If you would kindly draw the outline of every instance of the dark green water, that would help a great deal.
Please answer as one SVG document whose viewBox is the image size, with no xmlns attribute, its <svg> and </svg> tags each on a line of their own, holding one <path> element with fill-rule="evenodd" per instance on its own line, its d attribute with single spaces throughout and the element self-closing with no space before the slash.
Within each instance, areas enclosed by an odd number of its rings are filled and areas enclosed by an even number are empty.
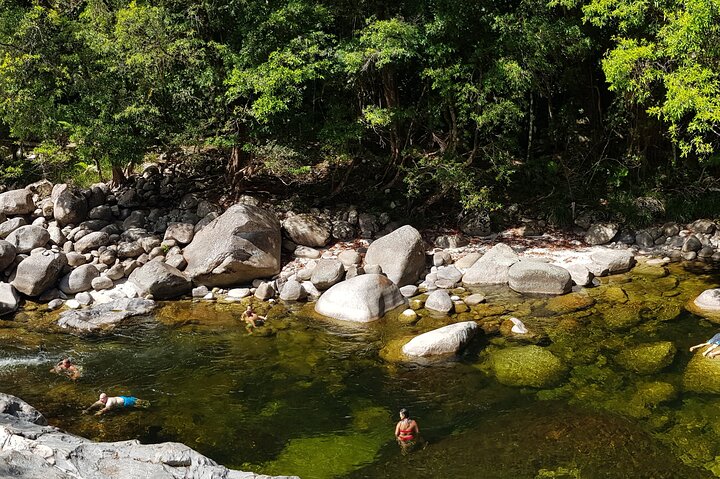
<svg viewBox="0 0 720 479">
<path fill-rule="evenodd" d="M 47 327 L 53 317 L 27 312 L 0 324 L 0 391 L 16 395 L 37 407 L 55 425 L 80 435 L 103 441 L 137 438 L 143 442 L 180 441 L 227 466 L 269 474 L 296 474 L 305 479 L 348 478 L 689 478 L 720 477 L 720 397 L 682 392 L 681 377 L 691 356 L 687 348 L 712 336 L 717 327 L 683 309 L 685 303 L 705 289 L 716 286 L 716 274 L 701 267 L 674 266 L 666 278 L 631 274 L 614 277 L 588 292 L 596 303 L 577 312 L 544 298 L 527 298 L 502 289 L 486 290 L 489 304 L 450 318 L 434 318 L 421 311 L 422 319 L 416 325 L 401 325 L 393 315 L 367 327 L 341 325 L 312 317 L 306 309 L 293 313 L 273 308 L 268 334 L 248 336 L 238 319 L 243 305 L 171 304 L 150 318 L 137 319 L 102 337 L 78 337 Z M 420 365 L 385 361 L 394 355 L 380 352 L 395 341 L 454 321 L 477 318 L 490 330 L 511 315 L 520 317 L 536 335 L 533 341 L 553 352 L 569 366 L 563 383 L 545 390 L 501 386 L 487 370 L 488 351 L 525 343 L 493 333 L 477 339 L 461 357 L 439 360 Z M 679 349 L 672 364 L 659 373 L 643 376 L 620 368 L 612 358 L 628 345 L 670 339 Z M 404 457 L 392 439 L 398 408 L 409 407 L 430 445 Z M 150 399 L 151 409 L 111 413 L 101 418 L 80 414 L 102 392 Z M 83 366 L 84 375 L 77 383 L 50 373 L 49 368 L 66 353 Z M 651 404 L 636 400 L 642 386 L 657 381 L 677 389 L 671 399 Z M 619 327 L 607 319 L 623 308 L 638 308 L 640 321 Z"/>
</svg>

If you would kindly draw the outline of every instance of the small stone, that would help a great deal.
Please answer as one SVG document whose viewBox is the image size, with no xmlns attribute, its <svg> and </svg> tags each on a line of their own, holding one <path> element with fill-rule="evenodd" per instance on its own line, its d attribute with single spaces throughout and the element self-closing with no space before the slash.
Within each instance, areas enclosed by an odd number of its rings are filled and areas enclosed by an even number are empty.
<svg viewBox="0 0 720 479">
<path fill-rule="evenodd" d="M 251 293 L 250 289 L 248 288 L 233 288 L 228 291 L 227 296 L 232 298 L 241 299 L 246 297 L 250 295 Z"/>
<path fill-rule="evenodd" d="M 59 299 L 54 299 L 49 302 L 47 306 L 48 310 L 52 311 L 57 309 L 63 306 L 64 302 L 63 300 L 58 298 Z"/>
<path fill-rule="evenodd" d="M 66 306 L 71 309 L 79 309 L 81 305 L 80 304 L 77 300 L 73 299 L 70 299 L 65 302 L 65 304 Z"/>
<path fill-rule="evenodd" d="M 205 296 L 209 291 L 207 287 L 203 285 L 201 285 L 201 286 L 193 288 L 192 291 L 192 297 L 195 298 L 201 298 Z"/>
</svg>

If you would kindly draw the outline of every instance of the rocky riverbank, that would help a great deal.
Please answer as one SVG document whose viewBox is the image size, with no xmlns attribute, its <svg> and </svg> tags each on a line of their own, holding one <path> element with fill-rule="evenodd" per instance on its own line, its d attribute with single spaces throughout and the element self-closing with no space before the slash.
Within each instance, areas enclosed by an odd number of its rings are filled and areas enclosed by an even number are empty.
<svg viewBox="0 0 720 479">
<path fill-rule="evenodd" d="M 297 213 L 282 202 L 264 202 L 248 196 L 226 209 L 203 198 L 187 179 L 164 174 L 153 165 L 127 187 L 113 191 L 101 183 L 84 190 L 43 181 L 0 194 L 0 271 L 6 280 L 0 283 L 0 315 L 10 318 L 25 297 L 47 304 L 48 309 L 66 308 L 57 324 L 70 329 L 95 330 L 110 326 L 133 314 L 145 314 L 154 307 L 153 301 L 182 297 L 233 302 L 249 297 L 261 302 L 318 300 L 316 312 L 342 320 L 367 321 L 377 319 L 390 310 L 413 302 L 420 293 L 425 308 L 443 314 L 462 311 L 465 297 L 471 303 L 482 300 L 469 289 L 503 284 L 520 293 L 565 294 L 575 286 L 591 286 L 595 277 L 627 271 L 635 262 L 635 255 L 657 256 L 665 260 L 720 260 L 720 231 L 712 220 L 699 220 L 687 225 L 669 224 L 634 232 L 616 223 L 590 223 L 582 214 L 577 223 L 586 227 L 583 239 L 555 239 L 544 222 L 525 220 L 522 227 L 492 234 L 487 215 L 463 218 L 460 232 L 422 234 L 411 226 L 391 221 L 390 215 L 364 213 L 351 206 Z M 551 248 L 535 250 L 522 246 L 545 242 Z M 557 245 L 574 253 L 559 255 Z"/>
<path fill-rule="evenodd" d="M 165 479 L 198 478 L 233 479 L 274 479 L 270 476 L 227 469 L 188 447 L 177 443 L 143 445 L 134 440 L 109 443 L 95 442 L 70 434 L 48 425 L 41 413 L 17 397 L 0 393 L 0 477 L 62 479 L 133 479 L 142 478 Z M 275 476 L 276 479 L 298 479 L 293 476 Z"/>
</svg>

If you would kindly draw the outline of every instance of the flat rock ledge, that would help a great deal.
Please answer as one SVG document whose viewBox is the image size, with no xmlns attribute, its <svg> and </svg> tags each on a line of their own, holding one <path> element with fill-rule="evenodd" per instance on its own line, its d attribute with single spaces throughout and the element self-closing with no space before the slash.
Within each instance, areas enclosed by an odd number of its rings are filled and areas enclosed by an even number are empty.
<svg viewBox="0 0 720 479">
<path fill-rule="evenodd" d="M 135 440 L 115 442 L 96 442 L 64 432 L 60 429 L 31 422 L 22 414 L 16 415 L 13 411 L 18 408 L 6 408 L 0 415 L 0 477 L 58 479 L 135 479 L 139 478 L 172 479 L 300 479 L 295 476 L 270 476 L 228 469 L 180 443 L 167 443 L 144 445 Z M 26 410 L 31 407 L 18 398 L 0 393 L 0 398 L 4 398 Z"/>
<path fill-rule="evenodd" d="M 58 322 L 59 327 L 70 328 L 83 331 L 94 331 L 114 326 L 129 317 L 148 314 L 156 307 L 155 301 L 139 298 L 122 298 L 109 302 L 95 305 L 87 309 L 75 310 L 69 310 L 61 313 Z"/>
</svg>

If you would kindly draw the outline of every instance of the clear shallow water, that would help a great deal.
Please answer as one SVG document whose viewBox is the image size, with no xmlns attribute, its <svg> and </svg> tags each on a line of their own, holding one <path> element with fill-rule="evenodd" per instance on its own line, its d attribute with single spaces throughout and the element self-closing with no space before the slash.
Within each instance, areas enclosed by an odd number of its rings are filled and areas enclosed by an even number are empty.
<svg viewBox="0 0 720 479">
<path fill-rule="evenodd" d="M 674 266 L 668 278 L 631 275 L 612 277 L 603 285 L 588 291 L 596 303 L 578 311 L 561 310 L 547 298 L 527 298 L 502 289 L 486 290 L 489 305 L 447 319 L 426 315 L 415 325 L 401 325 L 392 315 L 368 327 L 350 327 L 312 317 L 307 308 L 291 313 L 275 307 L 267 335 L 247 335 L 238 318 L 243 306 L 172 303 L 150 318 L 137 319 L 103 337 L 78 337 L 49 329 L 53 317 L 28 312 L 0 325 L 0 391 L 15 394 L 37 407 L 53 424 L 80 435 L 106 441 L 136 438 L 143 442 L 180 441 L 228 466 L 270 474 L 297 474 L 305 479 L 410 477 L 562 478 L 714 478 L 715 457 L 720 456 L 720 430 L 714 431 L 720 404 L 718 397 L 679 392 L 673 400 L 651 405 L 633 403 L 639 385 L 657 380 L 680 387 L 682 373 L 690 357 L 687 348 L 710 337 L 717 327 L 682 310 L 684 302 L 717 283 L 713 271 Z M 511 315 L 520 317 L 537 336 L 534 341 L 561 357 L 569 367 L 566 379 L 556 387 L 544 390 L 501 386 L 486 369 L 487 350 L 522 344 L 493 334 L 480 338 L 460 357 L 416 365 L 383 361 L 380 351 L 394 340 L 476 315 L 489 329 Z M 678 349 L 674 362 L 660 373 L 642 376 L 619 368 L 612 358 L 627 345 L 660 340 L 672 340 Z M 417 418 L 429 447 L 402 457 L 392 437 L 398 408 L 407 406 Z M 130 394 L 153 402 L 149 410 L 125 411 L 100 418 L 80 414 L 101 390 L 113 395 Z M 55 362 L 67 353 L 83 366 L 84 376 L 76 383 L 48 372 Z M 607 321 L 613 311 L 636 307 L 641 311 L 639 322 L 619 329 Z"/>
</svg>

